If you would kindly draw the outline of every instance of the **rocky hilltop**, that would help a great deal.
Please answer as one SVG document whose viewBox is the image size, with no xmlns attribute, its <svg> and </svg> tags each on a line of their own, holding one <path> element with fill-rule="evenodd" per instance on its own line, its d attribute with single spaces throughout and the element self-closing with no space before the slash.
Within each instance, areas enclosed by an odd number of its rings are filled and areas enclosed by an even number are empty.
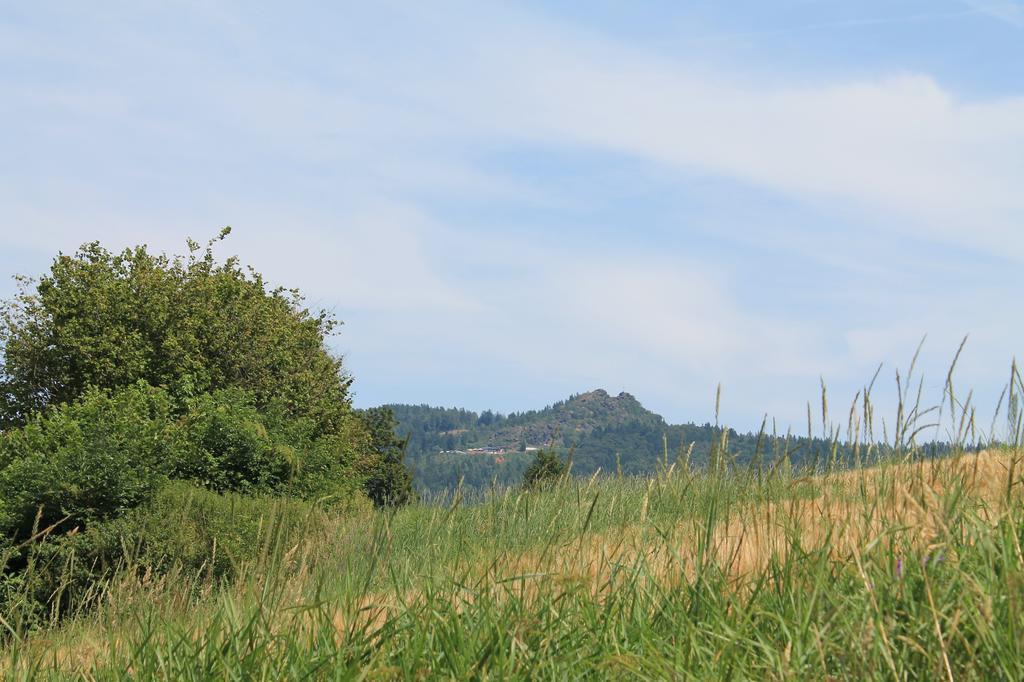
<svg viewBox="0 0 1024 682">
<path fill-rule="evenodd" d="M 661 417 L 647 410 L 630 393 L 622 392 L 614 397 L 601 388 L 579 394 L 544 409 L 511 416 L 496 425 L 485 439 L 486 446 L 512 448 L 527 446 L 543 447 L 588 435 L 598 428 L 613 428 L 640 422 L 655 427 L 665 423 Z"/>
<path fill-rule="evenodd" d="M 714 447 L 722 441 L 722 428 L 709 424 L 669 424 L 627 392 L 612 395 L 600 388 L 566 398 L 540 410 L 504 415 L 488 411 L 480 413 L 458 408 L 441 408 L 424 405 L 389 405 L 398 420 L 397 434 L 407 441 L 406 460 L 414 470 L 416 484 L 421 491 L 451 490 L 459 486 L 486 489 L 493 485 L 512 485 L 518 482 L 537 449 L 550 448 L 566 458 L 572 451 L 574 472 L 585 476 L 597 471 L 647 475 L 670 460 L 697 467 L 705 466 Z M 833 456 L 831 441 L 728 432 L 728 457 L 733 466 L 767 466 L 783 457 L 797 465 L 823 461 Z M 846 458 L 851 454 L 841 447 L 837 457 Z"/>
</svg>

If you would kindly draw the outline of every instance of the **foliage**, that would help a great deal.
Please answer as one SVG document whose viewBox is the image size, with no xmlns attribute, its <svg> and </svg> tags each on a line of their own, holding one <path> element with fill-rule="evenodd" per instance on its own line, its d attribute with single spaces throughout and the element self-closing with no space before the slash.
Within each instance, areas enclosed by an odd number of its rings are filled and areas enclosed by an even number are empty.
<svg viewBox="0 0 1024 682">
<path fill-rule="evenodd" d="M 224 389 L 200 396 L 190 402 L 188 412 L 184 420 L 184 446 L 182 454 L 175 463 L 173 474 L 176 478 L 188 479 L 217 492 L 233 491 L 255 493 L 279 490 L 300 471 L 300 454 L 295 448 L 275 440 L 264 417 L 256 407 L 254 394 L 238 389 Z"/>
<path fill-rule="evenodd" d="M 564 477 L 567 472 L 567 466 L 552 450 L 539 450 L 536 454 L 534 459 L 523 474 L 523 487 L 532 490 L 550 486 Z"/>
<path fill-rule="evenodd" d="M 213 255 L 213 240 L 203 249 L 190 240 L 187 256 L 152 255 L 143 245 L 114 254 L 96 243 L 85 244 L 73 256 L 57 255 L 48 273 L 37 280 L 20 278 L 20 293 L 0 309 L 0 429 L 22 426 L 40 412 L 71 403 L 93 388 L 114 391 L 143 382 L 167 392 L 170 414 L 183 420 L 183 438 L 171 473 L 219 491 L 275 492 L 338 500 L 362 487 L 379 503 L 408 501 L 410 495 L 409 474 L 390 441 L 351 409 L 348 391 L 351 379 L 344 373 L 341 361 L 326 349 L 325 339 L 339 323 L 327 313 L 311 313 L 296 290 L 269 289 L 260 273 L 242 267 L 234 257 L 218 264 Z"/>
<path fill-rule="evenodd" d="M 284 408 L 257 410 L 253 394 L 239 389 L 225 389 L 190 400 L 187 413 L 174 419 L 168 392 L 140 383 L 112 394 L 90 388 L 80 400 L 48 410 L 19 429 L 10 429 L 0 437 L 0 536 L 25 539 L 34 532 L 59 524 L 51 535 L 113 518 L 148 501 L 167 478 L 186 479 L 217 492 L 231 491 L 252 494 L 284 494 L 340 503 L 355 496 L 358 489 L 381 466 L 373 453 L 363 422 L 353 415 L 345 421 L 350 431 L 314 438 L 315 427 L 307 421 L 286 418 Z M 392 474 L 392 481 L 400 481 L 400 471 Z"/>
<path fill-rule="evenodd" d="M 701 469 L 710 467 L 723 449 L 728 451 L 727 467 L 750 466 L 767 470 L 775 466 L 811 467 L 821 471 L 834 463 L 849 467 L 857 461 L 851 444 L 826 437 L 791 436 L 774 433 L 742 433 L 708 423 L 668 424 L 662 417 L 646 409 L 626 392 L 613 397 L 601 389 L 570 397 L 543 409 L 508 415 L 493 414 L 483 419 L 474 412 L 455 408 L 436 408 L 425 405 L 389 405 L 399 422 L 395 432 L 408 440 L 407 457 L 418 490 L 435 495 L 459 486 L 485 491 L 493 485 L 512 486 L 518 483 L 529 459 L 525 448 L 551 448 L 564 455 L 573 450 L 573 474 L 588 476 L 598 471 L 617 472 L 627 475 L 650 475 L 673 464 Z M 485 447 L 505 450 L 500 459 L 467 451 Z M 946 446 L 936 443 L 933 455 L 945 450 Z"/>
<path fill-rule="evenodd" d="M 398 506 L 406 504 L 413 500 L 412 475 L 404 463 L 406 441 L 396 435 L 397 423 L 391 410 L 385 407 L 379 407 L 361 411 L 360 416 L 368 429 L 373 449 L 379 456 L 368 473 L 364 489 L 371 500 L 378 506 Z"/>
<path fill-rule="evenodd" d="M 503 491 L 476 504 L 414 505 L 320 532 L 317 519 L 271 542 L 272 532 L 226 539 L 248 556 L 223 575 L 238 576 L 231 589 L 208 593 L 208 582 L 170 573 L 167 580 L 113 580 L 95 611 L 60 628 L 18 632 L 0 652 L 0 677 L 98 679 L 397 678 L 512 679 L 1021 679 L 1024 674 L 1024 600 L 1019 599 L 1024 567 L 1018 547 L 1024 540 L 1024 513 L 1019 486 L 1010 501 L 987 497 L 1012 478 L 1007 470 L 1017 452 L 997 460 L 928 462 L 822 477 L 759 476 L 749 468 L 724 476 L 677 471 L 651 478 L 609 476 L 567 481 L 537 494 Z M 169 522 L 147 533 L 162 538 L 187 525 L 224 522 L 232 497 L 210 496 L 219 502 L 201 515 L 175 509 L 196 509 L 184 489 L 167 499 Z M 181 534 L 182 549 L 198 545 L 193 561 L 213 558 L 210 535 Z M 247 528 L 285 524 L 303 515 L 280 510 L 281 520 L 258 514 L 234 522 Z"/>
<path fill-rule="evenodd" d="M 95 601 L 109 579 L 126 566 L 149 575 L 169 568 L 218 580 L 232 578 L 240 561 L 251 561 L 269 532 L 268 521 L 282 509 L 350 513 L 371 505 L 396 506 L 412 501 L 411 475 L 403 463 L 404 443 L 394 435 L 394 419 L 387 409 L 355 413 L 347 396 L 350 379 L 324 342 L 337 323 L 329 314 L 309 312 L 296 290 L 268 289 L 261 275 L 231 259 L 219 265 L 212 256 L 212 241 L 203 251 L 191 240 L 187 256 L 152 255 L 142 246 L 115 254 L 92 242 L 71 256 L 60 254 L 40 280 L 20 278 L 20 292 L 0 309 L 0 613 L 12 613 L 15 605 L 26 623 L 38 622 L 48 610 L 54 617 Z M 0 616 L 0 630 L 11 625 Z"/>
<path fill-rule="evenodd" d="M 176 409 L 181 410 L 191 398 L 223 388 L 241 388 L 251 392 L 260 407 L 279 400 L 293 417 L 311 419 L 319 433 L 335 432 L 349 409 L 347 390 L 351 380 L 343 374 L 341 361 L 325 350 L 324 339 L 338 323 L 327 313 L 311 313 L 296 290 L 268 289 L 261 274 L 242 268 L 234 257 L 219 265 L 212 255 L 212 243 L 203 251 L 191 241 L 188 256 L 153 255 L 143 245 L 115 255 L 94 242 L 81 247 L 73 256 L 57 255 L 48 273 L 36 281 L 22 277 L 20 293 L 0 311 L 0 426 L 23 424 L 38 410 L 76 400 L 91 386 L 107 389 L 129 386 L 140 380 L 168 389 Z"/>
<path fill-rule="evenodd" d="M 327 531 L 330 516 L 312 504 L 294 498 L 214 493 L 179 480 L 162 487 L 149 504 L 131 510 L 121 517 L 93 524 L 81 532 L 57 537 L 48 542 L 30 545 L 18 563 L 27 568 L 3 576 L 5 564 L 10 568 L 12 556 L 5 562 L 0 548 L 0 612 L 17 615 L 24 625 L 39 622 L 48 615 L 84 611 L 95 604 L 104 584 L 120 573 L 131 572 L 141 576 L 173 574 L 176 580 L 188 581 L 201 579 L 218 586 L 236 578 L 250 565 L 295 543 Z M 366 512 L 371 508 L 368 501 L 351 498 L 347 513 Z"/>
<path fill-rule="evenodd" d="M 34 418 L 22 428 L 0 434 L 0 536 L 27 539 L 35 529 L 42 530 L 58 524 L 64 531 L 114 517 L 150 500 L 173 466 L 177 442 L 170 416 L 170 402 L 165 392 L 139 383 L 111 396 L 98 389 L 88 389 L 80 399 Z"/>
</svg>

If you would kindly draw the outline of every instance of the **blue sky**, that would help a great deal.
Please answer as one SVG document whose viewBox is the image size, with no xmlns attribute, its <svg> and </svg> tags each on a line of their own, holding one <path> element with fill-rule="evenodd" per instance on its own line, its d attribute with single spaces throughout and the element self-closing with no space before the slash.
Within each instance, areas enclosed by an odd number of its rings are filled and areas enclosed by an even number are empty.
<svg viewBox="0 0 1024 682">
<path fill-rule="evenodd" d="M 671 421 L 712 420 L 716 384 L 723 384 L 723 418 L 742 428 L 756 428 L 765 412 L 798 426 L 824 378 L 836 403 L 849 401 L 881 362 L 886 386 L 924 336 L 925 395 L 938 401 L 948 363 L 965 333 L 971 335 L 956 378 L 973 389 L 987 421 L 1024 334 L 1019 308 L 1024 242 L 1024 7 L 1020 0 L 651 2 L 277 3 L 4 3 L 0 25 L 0 273 L 40 273 L 55 254 L 96 238 L 113 247 L 144 242 L 159 250 L 180 250 L 187 235 L 203 240 L 228 223 L 236 230 L 223 248 L 338 315 L 346 324 L 332 343 L 354 374 L 356 403 L 421 402 L 508 411 L 535 408 L 592 387 L 629 391 Z"/>
</svg>

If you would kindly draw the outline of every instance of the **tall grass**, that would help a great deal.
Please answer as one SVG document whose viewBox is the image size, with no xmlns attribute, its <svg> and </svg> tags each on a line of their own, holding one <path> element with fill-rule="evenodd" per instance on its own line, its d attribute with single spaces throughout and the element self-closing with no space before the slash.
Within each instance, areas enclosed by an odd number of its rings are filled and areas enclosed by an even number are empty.
<svg viewBox="0 0 1024 682">
<path fill-rule="evenodd" d="M 232 559 L 230 580 L 218 579 L 207 570 L 121 570 L 88 609 L 54 626 L 8 636 L 0 668 L 8 679 L 73 676 L 87 679 L 484 678 L 785 679 L 1023 679 L 1024 668 L 1024 513 L 1020 494 L 1019 440 L 978 453 L 965 451 L 979 441 L 969 398 L 956 395 L 949 379 L 940 409 L 922 409 L 910 372 L 900 379 L 900 409 L 883 446 L 875 436 L 869 387 L 852 403 L 846 431 L 866 466 L 851 469 L 832 465 L 825 451 L 812 472 L 789 468 L 787 440 L 766 438 L 764 456 L 755 467 L 732 467 L 724 438 L 709 468 L 696 470 L 682 457 L 647 479 L 613 476 L 566 480 L 544 492 L 502 490 L 470 503 L 459 495 L 386 513 L 331 515 L 315 509 L 266 508 L 250 541 L 260 548 Z M 935 459 L 917 442 L 922 426 L 945 422 L 954 455 Z M 835 435 L 823 391 L 822 431 Z M 1008 392 L 1019 395 L 1019 375 Z"/>
</svg>

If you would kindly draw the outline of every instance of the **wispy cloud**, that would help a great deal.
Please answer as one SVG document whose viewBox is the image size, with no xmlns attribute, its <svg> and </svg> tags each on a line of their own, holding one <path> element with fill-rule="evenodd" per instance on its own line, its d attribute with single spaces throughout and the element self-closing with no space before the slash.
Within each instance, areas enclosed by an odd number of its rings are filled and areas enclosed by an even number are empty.
<svg viewBox="0 0 1024 682">
<path fill-rule="evenodd" d="M 471 130 L 483 128 L 486 134 L 607 148 L 691 172 L 727 177 L 812 201 L 838 201 L 871 215 L 899 216 L 900 228 L 991 252 L 1024 257 L 1018 226 L 1024 214 L 1024 196 L 1017 190 L 1024 173 L 1024 95 L 972 100 L 958 98 L 929 76 L 910 73 L 811 86 L 763 85 L 753 74 L 740 77 L 650 57 L 637 50 L 588 37 L 561 33 L 549 26 L 509 22 L 501 32 L 465 46 L 475 59 L 446 70 L 443 78 L 428 77 L 412 85 L 416 93 Z"/>
<path fill-rule="evenodd" d="M 1010 24 L 1019 28 L 1024 28 L 1024 5 L 1014 0 L 964 0 L 966 4 L 976 11 L 983 13 Z"/>
<path fill-rule="evenodd" d="M 315 15 L 196 3 L 126 12 L 87 12 L 71 5 L 1 27 L 0 52 L 25 68 L 0 76 L 7 97 L 0 108 L 5 154 L 0 160 L 0 244 L 45 255 L 97 237 L 115 246 L 145 240 L 159 248 L 176 249 L 186 234 L 201 238 L 227 223 L 237 228 L 228 247 L 278 281 L 299 286 L 350 320 L 338 344 L 351 355 L 365 401 L 418 400 L 520 409 L 600 384 L 637 393 L 674 419 L 692 418 L 721 378 L 744 418 L 753 421 L 763 408 L 797 419 L 820 376 L 857 388 L 880 360 L 903 361 L 922 334 L 931 331 L 938 366 L 967 330 L 993 364 L 1009 358 L 1024 326 L 988 300 L 1014 300 L 1021 293 L 1011 275 L 1024 259 L 1024 91 L 965 95 L 937 74 L 903 65 L 792 75 L 768 63 L 722 64 L 654 51 L 650 47 L 504 5 L 455 2 L 429 6 L 385 3 L 324 6 Z M 847 26 L 888 26 L 983 12 L 1012 23 L 1022 19 L 1019 2 L 976 2 L 887 20 L 884 11 L 779 27 L 795 36 Z M 722 196 L 711 210 L 700 208 L 712 186 Z M 983 382 L 996 372 L 982 362 L 971 369 Z"/>
</svg>

